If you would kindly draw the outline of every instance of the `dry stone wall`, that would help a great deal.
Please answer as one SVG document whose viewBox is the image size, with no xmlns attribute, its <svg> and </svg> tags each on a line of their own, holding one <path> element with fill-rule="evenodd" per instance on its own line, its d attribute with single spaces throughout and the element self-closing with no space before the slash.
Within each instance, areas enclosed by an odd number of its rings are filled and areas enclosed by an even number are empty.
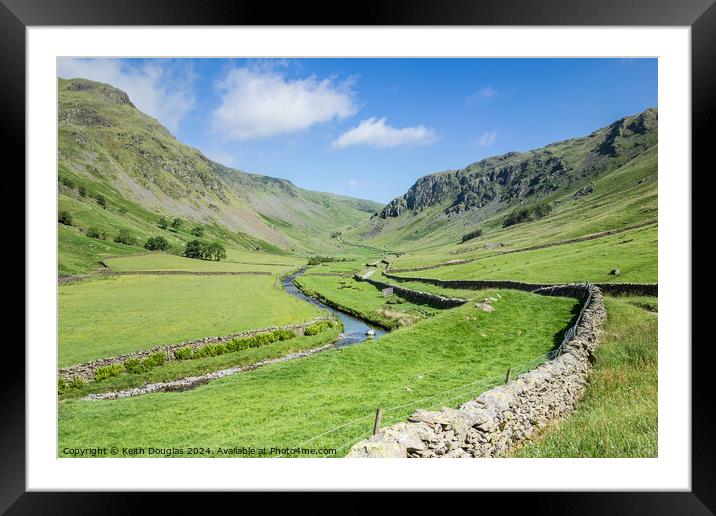
<svg viewBox="0 0 716 516">
<path fill-rule="evenodd" d="M 466 303 L 466 299 L 445 297 L 437 294 L 428 293 L 402 287 L 392 284 L 372 279 L 366 275 L 355 274 L 355 279 L 359 281 L 363 281 L 368 283 L 381 289 L 388 288 L 393 288 L 393 292 L 397 295 L 412 302 L 428 305 L 437 308 L 450 308 L 462 305 Z"/>
<path fill-rule="evenodd" d="M 488 288 L 503 289 L 514 289 L 532 292 L 554 286 L 553 284 L 534 283 L 530 283 L 508 280 L 444 280 L 433 278 L 398 276 L 387 271 L 382 274 L 386 277 L 399 282 L 403 281 L 420 282 L 448 288 L 461 289 L 469 289 L 476 290 Z M 599 287 L 603 293 L 614 294 L 626 294 L 656 296 L 658 295 L 658 283 L 598 283 L 594 285 Z"/>
<path fill-rule="evenodd" d="M 584 391 L 593 361 L 601 326 L 606 317 L 601 290 L 595 286 L 576 329 L 574 337 L 564 344 L 560 355 L 533 370 L 519 376 L 508 384 L 491 389 L 455 409 L 446 407 L 438 411 L 417 410 L 404 422 L 386 428 L 374 436 L 354 445 L 348 453 L 348 457 L 395 457 L 410 458 L 433 457 L 493 457 L 503 455 L 509 450 L 533 435 L 550 421 L 564 416 L 572 410 Z M 576 285 L 549 286 L 537 293 L 548 295 L 585 295 L 585 287 Z"/>
<path fill-rule="evenodd" d="M 93 379 L 96 371 L 99 367 L 116 364 L 123 364 L 127 359 L 132 358 L 142 359 L 156 353 L 163 353 L 167 361 L 175 360 L 174 352 L 180 348 L 189 347 L 195 350 L 207 345 L 227 342 L 236 338 L 249 337 L 282 329 L 291 329 L 301 336 L 307 327 L 320 321 L 331 319 L 330 317 L 321 316 L 305 322 L 280 326 L 276 326 L 236 333 L 223 336 L 214 336 L 182 342 L 170 345 L 157 347 L 151 349 L 129 353 L 113 357 L 104 358 L 64 368 L 59 369 L 59 376 L 64 380 L 69 381 L 76 377 L 86 381 Z"/>
</svg>

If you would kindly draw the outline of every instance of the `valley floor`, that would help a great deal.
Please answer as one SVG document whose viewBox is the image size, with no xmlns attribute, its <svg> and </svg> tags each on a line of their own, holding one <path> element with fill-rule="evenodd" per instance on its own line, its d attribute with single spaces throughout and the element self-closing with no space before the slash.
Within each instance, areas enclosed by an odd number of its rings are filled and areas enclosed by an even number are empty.
<svg viewBox="0 0 716 516">
<path fill-rule="evenodd" d="M 61 400 L 59 407 L 59 455 L 66 456 L 66 449 L 83 445 L 129 447 L 173 446 L 178 447 L 198 446 L 211 447 L 214 455 L 220 455 L 219 447 L 291 447 L 338 425 L 352 422 L 344 433 L 333 434 L 320 446 L 338 448 L 359 436 L 372 426 L 372 416 L 376 407 L 406 406 L 388 416 L 397 421 L 409 415 L 415 407 L 414 402 L 479 379 L 503 381 L 505 371 L 544 355 L 560 341 L 561 333 L 574 316 L 576 300 L 564 298 L 549 298 L 518 291 L 483 291 L 478 294 L 488 297 L 500 294 L 493 313 L 486 313 L 471 304 L 441 312 L 414 326 L 397 330 L 379 339 L 224 378 L 184 393 L 159 393 L 112 401 Z M 449 402 L 443 396 L 430 401 L 439 404 Z M 461 392 L 468 398 L 476 392 Z"/>
<path fill-rule="evenodd" d="M 249 276 L 134 275 L 104 277 L 58 287 L 59 314 L 59 366 L 64 367 L 97 359 L 208 336 L 219 336 L 259 328 L 282 325 L 309 320 L 319 315 L 319 311 L 309 304 L 301 302 L 283 292 L 275 276 Z"/>
<path fill-rule="evenodd" d="M 89 394 L 119 391 L 234 367 L 243 367 L 330 344 L 337 339 L 340 328 L 322 328 L 316 333 L 231 352 L 173 361 L 139 373 L 125 373 L 60 389 L 58 455 L 72 456 L 71 449 L 90 445 L 144 450 L 141 455 L 152 456 L 151 447 L 207 447 L 214 456 L 258 456 L 286 455 L 286 449 L 308 442 L 309 449 L 328 450 L 328 456 L 344 456 L 351 444 L 371 433 L 375 408 L 384 407 L 383 427 L 403 420 L 415 410 L 455 406 L 504 381 L 508 368 L 516 375 L 538 365 L 559 342 L 580 306 L 575 299 L 543 296 L 514 290 L 472 290 L 450 289 L 419 282 L 400 282 L 401 287 L 468 300 L 462 307 L 441 309 L 390 295 L 352 276 L 373 269 L 374 279 L 391 282 L 381 274 L 385 268 L 377 251 L 352 247 L 353 255 L 313 266 L 297 282 L 305 292 L 392 331 L 380 339 L 235 374 L 186 391 L 153 393 L 125 399 L 97 401 L 79 399 Z M 191 339 L 306 321 L 321 315 L 320 310 L 283 292 L 278 278 L 302 263 L 290 257 L 241 252 L 227 262 L 208 262 L 157 253 L 106 259 L 113 271 L 132 275 L 104 275 L 59 287 L 60 333 L 59 367 Z M 608 324 L 590 388 L 574 415 L 548 429 L 539 440 L 514 452 L 521 456 L 655 456 L 656 441 L 656 297 L 608 297 Z M 524 263 L 528 270 L 538 271 L 542 262 L 547 279 L 556 278 L 573 255 L 555 253 Z M 476 262 L 444 267 L 451 277 L 484 278 Z M 613 239 L 655 239 L 655 229 L 645 228 L 632 235 L 613 235 Z M 631 278 L 650 278 L 649 265 L 638 262 Z M 400 274 L 443 278 L 438 268 Z M 572 252 L 592 257 L 584 262 L 593 264 L 594 258 L 589 241 Z M 487 298 L 494 311 L 483 311 L 478 305 Z M 150 275 L 147 270 L 188 274 Z M 507 277 L 520 278 L 518 269 L 511 269 Z"/>
</svg>

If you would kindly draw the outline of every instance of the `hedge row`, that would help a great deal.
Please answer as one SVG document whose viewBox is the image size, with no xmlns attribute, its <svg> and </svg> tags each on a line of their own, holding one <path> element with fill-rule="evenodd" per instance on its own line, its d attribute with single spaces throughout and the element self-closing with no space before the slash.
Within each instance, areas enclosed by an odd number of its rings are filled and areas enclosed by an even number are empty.
<svg viewBox="0 0 716 516">
<path fill-rule="evenodd" d="M 250 348 L 256 348 L 279 341 L 283 341 L 295 338 L 297 334 L 291 329 L 278 329 L 268 333 L 263 333 L 247 337 L 236 338 L 228 342 L 220 344 L 211 344 L 203 346 L 194 350 L 189 346 L 179 349 L 174 352 L 175 359 L 180 360 L 196 359 L 217 356 Z M 165 353 L 157 352 L 142 360 L 132 357 L 125 360 L 123 364 L 113 364 L 97 368 L 94 377 L 94 381 L 101 381 L 124 373 L 137 374 L 146 372 L 156 367 L 162 366 L 166 361 Z M 305 329 L 305 335 L 310 336 L 316 335 L 330 328 L 336 327 L 340 322 L 331 320 L 317 322 Z M 69 388 L 79 388 L 85 383 L 81 378 L 76 377 L 69 381 L 58 378 L 58 391 L 62 392 Z"/>
</svg>

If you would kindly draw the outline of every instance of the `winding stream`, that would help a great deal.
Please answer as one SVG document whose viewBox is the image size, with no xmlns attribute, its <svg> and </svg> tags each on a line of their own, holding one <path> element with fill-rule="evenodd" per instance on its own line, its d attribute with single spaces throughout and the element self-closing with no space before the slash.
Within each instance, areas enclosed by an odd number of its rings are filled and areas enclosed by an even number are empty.
<svg viewBox="0 0 716 516">
<path fill-rule="evenodd" d="M 341 321 L 344 326 L 344 331 L 334 345 L 337 347 L 343 347 L 361 342 L 373 338 L 377 338 L 386 333 L 384 330 L 370 325 L 362 320 L 325 304 L 301 292 L 294 282 L 295 278 L 305 273 L 306 269 L 302 269 L 282 279 L 282 285 L 287 293 L 297 298 L 310 303 L 322 309 L 327 310 Z M 369 330 L 373 330 L 374 336 L 365 335 Z"/>
</svg>

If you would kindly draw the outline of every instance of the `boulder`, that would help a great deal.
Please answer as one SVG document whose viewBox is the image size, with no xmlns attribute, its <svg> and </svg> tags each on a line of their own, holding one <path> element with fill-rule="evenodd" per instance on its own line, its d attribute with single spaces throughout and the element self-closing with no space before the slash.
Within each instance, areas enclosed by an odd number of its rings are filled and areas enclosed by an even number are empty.
<svg viewBox="0 0 716 516">
<path fill-rule="evenodd" d="M 475 307 L 485 312 L 494 312 L 494 307 L 488 303 L 481 302 L 476 304 Z"/>
</svg>

